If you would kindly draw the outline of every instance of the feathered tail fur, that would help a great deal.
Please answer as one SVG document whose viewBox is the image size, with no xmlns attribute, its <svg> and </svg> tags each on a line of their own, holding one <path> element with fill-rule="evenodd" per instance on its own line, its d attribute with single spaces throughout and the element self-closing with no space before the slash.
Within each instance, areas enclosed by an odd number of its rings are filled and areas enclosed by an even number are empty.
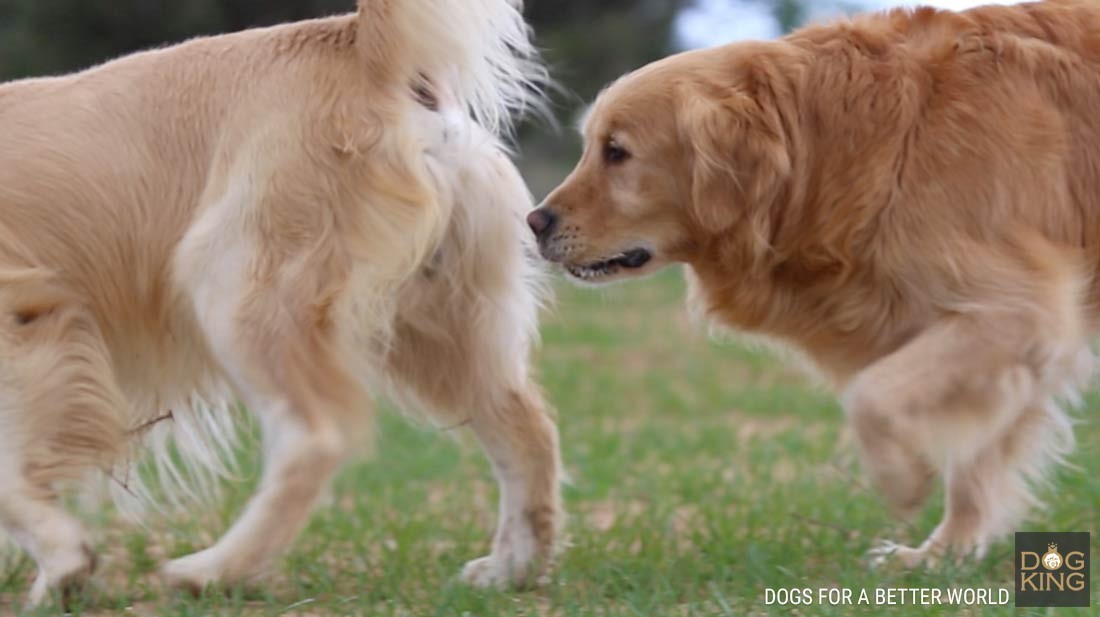
<svg viewBox="0 0 1100 617">
<path fill-rule="evenodd" d="M 478 123 L 498 136 L 509 133 L 515 118 L 540 105 L 542 87 L 549 79 L 531 39 L 531 33 L 522 16 L 520 0 L 359 0 L 359 27 L 358 44 L 375 82 L 401 88 L 424 79 L 457 106 L 466 110 Z"/>
</svg>

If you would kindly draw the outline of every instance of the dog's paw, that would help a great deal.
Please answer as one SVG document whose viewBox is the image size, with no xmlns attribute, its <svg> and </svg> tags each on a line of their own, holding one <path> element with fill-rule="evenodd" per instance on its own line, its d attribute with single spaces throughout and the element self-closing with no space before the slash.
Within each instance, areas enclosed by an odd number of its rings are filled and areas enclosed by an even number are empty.
<svg viewBox="0 0 1100 617">
<path fill-rule="evenodd" d="M 168 562 L 162 566 L 161 573 L 163 580 L 169 587 L 188 592 L 195 595 L 199 595 L 206 589 L 221 582 L 221 569 L 217 566 L 218 561 L 209 548 Z"/>
<path fill-rule="evenodd" d="M 29 610 L 44 605 L 56 593 L 63 604 L 67 603 L 71 594 L 81 589 L 96 569 L 98 562 L 96 554 L 87 544 L 81 543 L 78 547 L 71 550 L 57 552 L 44 563 L 28 595 L 26 606 Z"/>
<path fill-rule="evenodd" d="M 466 563 L 460 576 L 461 581 L 476 588 L 489 589 L 507 589 L 512 583 L 512 575 L 500 560 L 492 556 L 486 556 Z"/>
<path fill-rule="evenodd" d="M 546 574 L 540 574 L 540 568 L 533 562 L 529 560 L 524 563 L 518 563 L 514 560 L 500 558 L 496 554 L 469 561 L 464 567 L 460 576 L 461 581 L 476 588 L 501 590 L 512 589 L 524 589 L 544 585 L 548 578 Z"/>
<path fill-rule="evenodd" d="M 880 541 L 867 553 L 872 568 L 877 569 L 894 568 L 911 569 L 924 565 L 932 565 L 933 559 L 926 551 L 920 548 L 915 548 L 888 541 Z"/>
</svg>

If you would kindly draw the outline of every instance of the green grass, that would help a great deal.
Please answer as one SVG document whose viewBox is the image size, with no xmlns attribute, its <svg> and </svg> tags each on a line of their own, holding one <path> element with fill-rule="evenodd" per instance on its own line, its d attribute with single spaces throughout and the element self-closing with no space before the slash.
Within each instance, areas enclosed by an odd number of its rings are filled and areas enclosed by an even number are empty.
<svg viewBox="0 0 1100 617">
<path fill-rule="evenodd" d="M 685 314 L 680 276 L 671 274 L 595 292 L 560 285 L 558 305 L 544 320 L 544 342 L 538 358 L 540 378 L 559 413 L 565 462 L 573 481 L 564 491 L 569 514 L 568 547 L 551 586 L 531 593 L 476 592 L 453 582 L 464 561 L 485 554 L 494 525 L 496 488 L 484 459 L 470 439 L 414 427 L 392 413 L 382 418 L 376 457 L 347 467 L 337 481 L 329 504 L 319 510 L 291 553 L 261 588 L 232 595 L 214 594 L 198 599 L 162 590 L 154 572 L 161 560 L 207 546 L 228 525 L 250 491 L 250 481 L 234 487 L 218 512 L 154 522 L 148 532 L 118 523 L 109 513 L 91 518 L 104 562 L 95 587 L 77 598 L 73 611 L 99 616 L 124 610 L 141 615 L 635 615 L 707 615 L 790 614 L 795 608 L 765 605 L 765 589 L 823 587 L 874 588 L 897 587 L 1012 587 L 1012 541 L 1008 537 L 985 560 L 909 573 L 870 571 L 863 556 L 878 537 L 919 543 L 939 519 L 939 499 L 911 526 L 894 521 L 863 481 L 837 404 L 787 364 L 759 350 L 711 341 Z M 1043 497 L 1050 506 L 1021 529 L 1092 531 L 1094 556 L 1100 539 L 1100 432 L 1096 424 L 1100 397 L 1091 397 L 1078 432 L 1081 445 L 1073 460 L 1080 469 L 1066 469 Z M 34 567 L 14 553 L 0 563 L 0 614 L 13 612 L 27 590 Z M 926 614 L 922 607 L 861 608 L 814 605 L 797 609 L 803 615 Z M 1008 614 L 1013 608 L 977 607 L 963 614 Z M 1094 564 L 1094 608 L 1100 602 Z"/>
</svg>

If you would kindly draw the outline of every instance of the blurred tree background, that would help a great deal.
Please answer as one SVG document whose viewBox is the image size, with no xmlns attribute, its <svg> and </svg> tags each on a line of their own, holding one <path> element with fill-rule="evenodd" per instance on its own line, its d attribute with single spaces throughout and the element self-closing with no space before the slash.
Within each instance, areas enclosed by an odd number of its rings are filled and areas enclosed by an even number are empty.
<svg viewBox="0 0 1100 617">
<path fill-rule="evenodd" d="M 0 80 L 29 76 L 56 74 L 76 70 L 132 51 L 165 45 L 198 35 L 218 33 L 348 11 L 354 8 L 353 0 L 99 0 L 0 0 Z M 557 80 L 565 87 L 555 98 L 554 108 L 562 127 L 559 132 L 543 125 L 527 126 L 522 133 L 522 166 L 538 196 L 559 179 L 577 153 L 578 142 L 572 129 L 578 110 L 597 93 L 602 86 L 619 75 L 678 49 L 675 30 L 677 16 L 700 0 L 526 0 L 526 12 Z M 766 4 L 782 30 L 792 28 L 804 19 L 810 0 L 728 0 L 732 3 Z"/>
</svg>

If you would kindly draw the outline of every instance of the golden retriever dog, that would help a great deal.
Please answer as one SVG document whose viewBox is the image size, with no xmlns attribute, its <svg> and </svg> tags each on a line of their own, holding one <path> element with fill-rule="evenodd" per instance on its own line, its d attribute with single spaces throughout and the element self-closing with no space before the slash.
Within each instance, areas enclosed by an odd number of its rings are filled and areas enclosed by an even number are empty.
<svg viewBox="0 0 1100 617">
<path fill-rule="evenodd" d="M 174 497 L 217 474 L 231 444 L 229 410 L 239 402 L 257 415 L 263 433 L 265 466 L 259 488 L 234 525 L 210 548 L 166 563 L 163 574 L 171 584 L 190 589 L 253 580 L 293 541 L 327 481 L 367 432 L 374 393 L 398 396 L 447 426 L 468 425 L 490 458 L 501 487 L 500 522 L 489 556 L 470 562 L 461 576 L 476 586 L 536 583 L 552 559 L 560 522 L 557 430 L 528 372 L 541 286 L 533 241 L 527 247 L 524 214 L 534 206 L 502 143 L 515 112 L 538 102 L 537 83 L 545 78 L 516 0 L 360 0 L 357 13 L 193 41 L 128 57 L 70 76 L 16 81 L 0 89 L 0 523 L 37 562 L 39 573 L 28 598 L 34 604 L 85 579 L 96 563 L 85 529 L 55 501 L 57 484 L 101 472 L 127 493 L 149 493 L 125 468 L 146 449 L 159 461 L 158 487 Z"/>
<path fill-rule="evenodd" d="M 1059 404 L 1072 401 L 1093 367 L 1088 340 L 1100 327 L 1100 16 L 1100 3 L 1065 0 L 960 12 L 901 9 L 803 29 L 777 41 L 742 43 L 672 56 L 624 77 L 602 92 L 582 124 L 586 148 L 575 170 L 528 218 L 543 255 L 583 282 L 602 283 L 642 275 L 671 263 L 685 263 L 694 307 L 720 324 L 801 350 L 841 396 L 866 470 L 889 502 L 902 515 L 917 512 L 941 475 L 946 496 L 945 517 L 928 539 L 915 548 L 884 542 L 873 555 L 909 566 L 943 557 L 980 555 L 1026 513 L 1035 483 L 1074 446 L 1070 419 Z"/>
</svg>

